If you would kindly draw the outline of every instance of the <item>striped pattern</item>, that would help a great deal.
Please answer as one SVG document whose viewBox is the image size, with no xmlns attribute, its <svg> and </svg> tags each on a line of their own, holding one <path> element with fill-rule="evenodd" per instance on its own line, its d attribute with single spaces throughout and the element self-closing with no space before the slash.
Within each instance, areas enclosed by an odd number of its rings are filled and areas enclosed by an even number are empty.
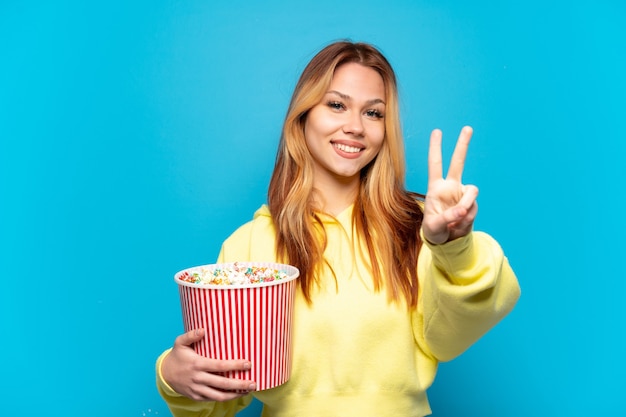
<svg viewBox="0 0 626 417">
<path fill-rule="evenodd" d="M 205 338 L 194 345 L 196 352 L 202 356 L 218 359 L 249 359 L 253 368 L 248 371 L 234 371 L 224 374 L 232 378 L 252 380 L 257 383 L 257 390 L 265 390 L 282 384 L 288 380 L 291 372 L 291 332 L 293 317 L 293 304 L 296 285 L 297 269 L 290 267 L 296 271 L 290 278 L 259 285 L 251 285 L 243 287 L 225 286 L 202 286 L 178 281 L 185 331 L 200 328 L 206 329 Z M 286 270 L 286 265 L 262 264 L 273 268 Z"/>
</svg>

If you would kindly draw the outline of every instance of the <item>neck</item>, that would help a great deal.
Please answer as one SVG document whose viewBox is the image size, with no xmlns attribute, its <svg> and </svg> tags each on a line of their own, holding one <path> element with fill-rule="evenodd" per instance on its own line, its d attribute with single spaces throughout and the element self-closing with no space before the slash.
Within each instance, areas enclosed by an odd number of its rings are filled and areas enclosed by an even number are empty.
<svg viewBox="0 0 626 417">
<path fill-rule="evenodd" d="M 331 181 L 318 181 L 314 184 L 315 194 L 315 203 L 321 211 L 334 216 L 338 215 L 348 207 L 353 204 L 356 199 L 360 184 L 360 178 L 358 177 L 347 179 L 342 179 Z"/>
</svg>

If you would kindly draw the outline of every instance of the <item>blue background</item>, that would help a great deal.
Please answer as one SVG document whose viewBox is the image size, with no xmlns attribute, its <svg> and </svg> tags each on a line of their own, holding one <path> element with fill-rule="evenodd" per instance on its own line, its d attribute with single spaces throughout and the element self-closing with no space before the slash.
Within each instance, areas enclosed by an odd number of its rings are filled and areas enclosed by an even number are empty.
<svg viewBox="0 0 626 417">
<path fill-rule="evenodd" d="M 313 54 L 332 40 L 347 38 L 374 43 L 388 56 L 399 76 L 408 162 L 408 186 L 415 191 L 425 191 L 427 142 L 430 129 L 443 128 L 447 157 L 463 124 L 476 128 L 464 179 L 481 187 L 478 229 L 488 231 L 502 243 L 519 277 L 524 293 L 515 311 L 459 359 L 443 364 L 430 396 L 435 416 L 626 416 L 624 397 L 626 362 L 623 249 L 624 135 L 626 80 L 625 39 L 626 3 L 620 0 L 568 1 L 315 1 L 289 5 L 279 1 L 110 1 L 0 2 L 0 311 L 2 346 L 0 361 L 0 415 L 119 416 L 169 415 L 154 386 L 154 360 L 183 329 L 173 273 L 186 267 L 214 261 L 221 241 L 263 204 L 282 122 L 296 78 Z M 243 414 L 259 415 L 257 404 Z"/>
</svg>

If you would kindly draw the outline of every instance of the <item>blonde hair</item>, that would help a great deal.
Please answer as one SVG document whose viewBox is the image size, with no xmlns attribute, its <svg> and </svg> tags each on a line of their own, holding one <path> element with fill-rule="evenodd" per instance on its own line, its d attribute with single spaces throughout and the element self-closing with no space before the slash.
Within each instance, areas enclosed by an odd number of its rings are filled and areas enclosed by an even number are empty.
<svg viewBox="0 0 626 417">
<path fill-rule="evenodd" d="M 378 292 L 384 285 L 391 300 L 398 301 L 404 298 L 409 306 L 416 306 L 418 293 L 417 258 L 422 243 L 419 234 L 423 214 L 416 200 L 424 196 L 404 190 L 405 168 L 404 148 L 399 115 L 398 92 L 395 73 L 387 60 L 373 45 L 343 41 L 331 44 L 320 51 L 305 68 L 295 88 L 286 116 L 268 193 L 268 205 L 277 230 L 277 257 L 299 267 L 301 273 L 299 282 L 304 295 L 309 302 L 316 275 L 325 262 L 323 255 L 326 244 L 323 224 L 315 212 L 313 201 L 313 168 L 311 156 L 305 142 L 304 128 L 308 111 L 319 103 L 329 87 L 336 69 L 345 63 L 356 63 L 376 70 L 382 77 L 385 87 L 385 137 L 380 151 L 372 162 L 362 169 L 360 189 L 353 209 L 353 224 L 357 235 L 364 239 L 371 265 L 374 287 Z"/>
</svg>

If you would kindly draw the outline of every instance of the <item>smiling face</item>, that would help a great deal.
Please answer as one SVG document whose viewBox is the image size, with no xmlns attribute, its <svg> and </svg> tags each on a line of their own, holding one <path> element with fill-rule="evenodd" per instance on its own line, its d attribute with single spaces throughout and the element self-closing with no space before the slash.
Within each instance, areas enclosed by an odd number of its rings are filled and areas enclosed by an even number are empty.
<svg viewBox="0 0 626 417">
<path fill-rule="evenodd" d="M 353 187 L 358 185 L 361 170 L 375 158 L 381 148 L 385 135 L 385 86 L 381 75 L 373 69 L 356 63 L 347 63 L 337 68 L 334 74 L 329 88 L 320 102 L 309 111 L 304 128 L 306 143 L 313 160 L 314 170 L 314 187 L 323 190 L 326 185 L 347 184 Z"/>
</svg>

